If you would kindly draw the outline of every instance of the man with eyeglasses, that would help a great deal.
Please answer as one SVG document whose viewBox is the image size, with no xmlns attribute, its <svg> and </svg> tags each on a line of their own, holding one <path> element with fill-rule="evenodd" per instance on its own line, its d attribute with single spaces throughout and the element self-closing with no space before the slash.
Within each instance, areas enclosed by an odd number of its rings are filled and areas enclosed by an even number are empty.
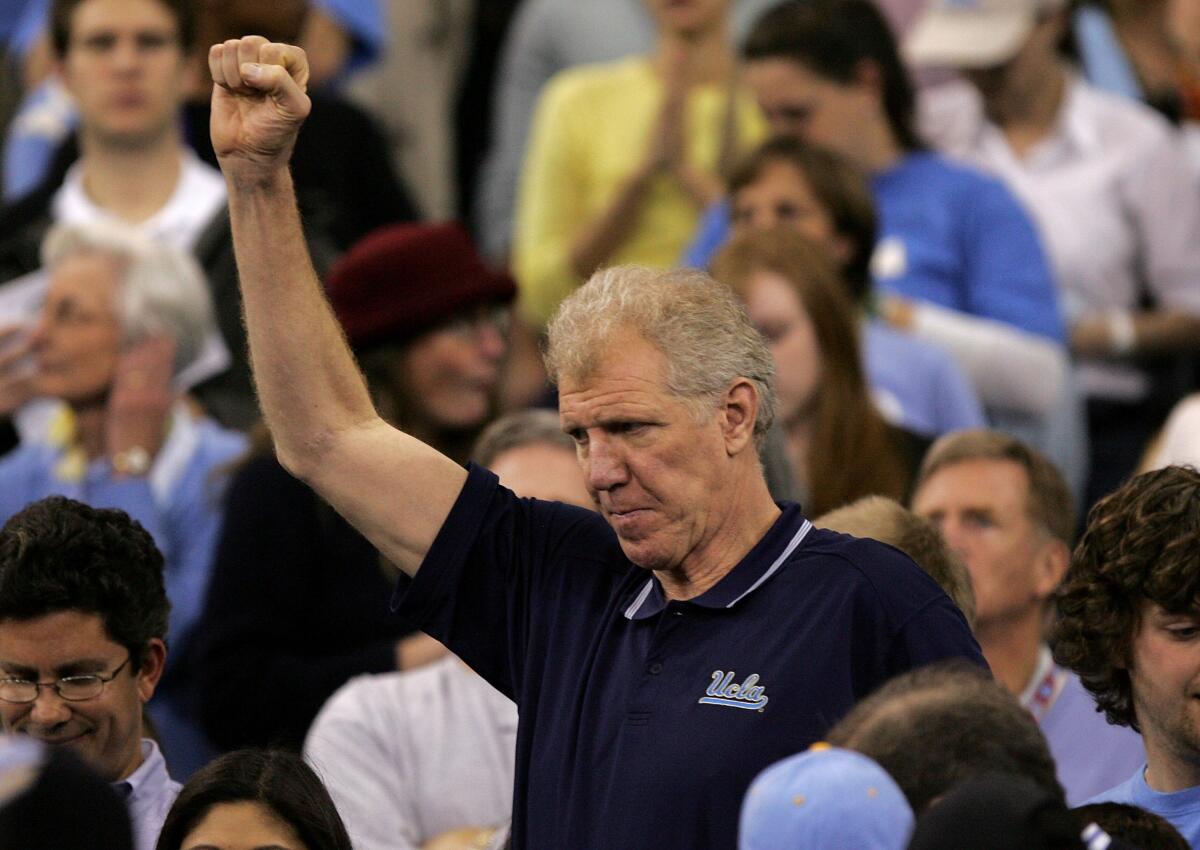
<svg viewBox="0 0 1200 850">
<path fill-rule="evenodd" d="M 169 777 L 164 759 L 155 742 L 142 737 L 143 709 L 153 694 L 164 669 L 169 606 L 164 590 L 163 559 L 147 532 L 120 510 L 96 509 L 64 497 L 52 497 L 31 504 L 0 528 L 0 718 L 4 731 L 27 735 L 53 747 L 68 746 L 117 789 L 126 801 L 133 824 L 138 850 L 152 850 L 165 816 L 181 786 Z"/>
</svg>

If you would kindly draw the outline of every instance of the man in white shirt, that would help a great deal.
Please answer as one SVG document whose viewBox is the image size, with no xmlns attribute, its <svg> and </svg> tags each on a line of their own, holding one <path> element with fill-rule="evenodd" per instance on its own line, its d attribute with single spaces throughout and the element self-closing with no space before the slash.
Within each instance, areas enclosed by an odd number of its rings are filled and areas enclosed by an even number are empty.
<svg viewBox="0 0 1200 850">
<path fill-rule="evenodd" d="M 1132 730 L 1106 724 L 1076 675 L 1055 665 L 1044 639 L 1047 603 L 1066 571 L 1074 525 L 1073 499 L 1059 471 L 1038 452 L 999 432 L 963 431 L 939 439 L 926 454 L 914 491 L 913 510 L 938 526 L 950 547 L 962 554 L 971 575 L 977 610 L 974 630 L 995 677 L 1034 715 L 1051 748 L 1069 804 L 1076 805 L 1127 777 L 1144 759 L 1142 740 Z"/>
<path fill-rule="evenodd" d="M 152 850 L 167 812 L 181 787 L 168 776 L 165 761 L 154 741 L 142 737 L 144 707 L 154 693 L 165 666 L 168 611 L 163 575 L 163 559 L 148 533 L 121 511 L 95 509 L 60 496 L 36 501 L 0 528 L 0 719 L 4 731 L 27 735 L 49 746 L 69 747 L 112 785 L 126 803 L 134 828 L 137 850 Z"/>
<path fill-rule="evenodd" d="M 1137 365 L 1140 358 L 1195 352 L 1200 344 L 1200 186 L 1175 132 L 1146 106 L 1094 89 L 1067 68 L 1056 51 L 1068 25 L 1065 0 L 934 0 L 914 26 L 905 42 L 909 58 L 917 64 L 951 66 L 967 80 L 925 92 L 922 104 L 924 130 L 937 147 L 1001 177 L 1025 203 L 1040 228 L 1059 282 L 1080 384 L 1089 400 L 1093 476 L 1088 502 L 1111 489 L 1133 468 L 1143 445 L 1157 423 L 1144 407 L 1151 390 L 1149 376 Z"/>
</svg>

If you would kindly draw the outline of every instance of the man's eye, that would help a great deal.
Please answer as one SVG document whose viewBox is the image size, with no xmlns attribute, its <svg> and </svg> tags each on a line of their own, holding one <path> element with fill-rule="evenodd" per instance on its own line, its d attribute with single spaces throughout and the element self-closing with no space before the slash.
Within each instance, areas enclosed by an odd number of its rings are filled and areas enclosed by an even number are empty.
<svg viewBox="0 0 1200 850">
<path fill-rule="evenodd" d="M 1167 630 L 1174 639 L 1181 640 L 1190 640 L 1200 635 L 1200 626 L 1194 625 L 1170 627 Z"/>
</svg>

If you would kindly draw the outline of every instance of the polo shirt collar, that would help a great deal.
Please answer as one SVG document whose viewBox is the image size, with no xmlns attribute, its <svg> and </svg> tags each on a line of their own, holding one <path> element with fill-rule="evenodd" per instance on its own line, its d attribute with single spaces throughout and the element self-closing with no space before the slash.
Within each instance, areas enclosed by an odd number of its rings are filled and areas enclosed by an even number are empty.
<svg viewBox="0 0 1200 850">
<path fill-rule="evenodd" d="M 812 524 L 802 516 L 800 506 L 793 503 L 783 503 L 781 514 L 769 530 L 728 574 L 710 589 L 687 603 L 714 610 L 733 608 L 737 603 L 760 587 L 780 570 L 812 529 Z M 664 610 L 668 601 L 657 577 L 652 575 L 639 589 L 623 613 L 626 619 L 641 620 L 655 616 Z"/>
</svg>

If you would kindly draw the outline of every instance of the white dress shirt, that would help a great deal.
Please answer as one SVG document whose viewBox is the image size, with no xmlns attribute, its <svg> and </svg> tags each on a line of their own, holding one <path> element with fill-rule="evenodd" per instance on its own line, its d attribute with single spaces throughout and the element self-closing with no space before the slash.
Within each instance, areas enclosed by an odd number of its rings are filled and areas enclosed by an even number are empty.
<svg viewBox="0 0 1200 850">
<path fill-rule="evenodd" d="M 921 127 L 935 147 L 1002 178 L 1026 205 L 1038 225 L 1062 290 L 1062 301 L 1069 324 L 1083 316 L 1135 310 L 1144 291 L 1160 306 L 1200 314 L 1200 179 L 1187 161 L 1180 138 L 1161 117 L 1143 105 L 1098 90 L 1069 74 L 1056 130 L 1023 157 L 1018 157 L 999 128 L 986 119 L 979 94 L 966 82 L 953 82 L 921 94 Z M 1133 365 L 1082 361 L 1079 383 L 1088 395 L 1130 402 L 1140 399 L 1148 389 L 1145 375 Z"/>
</svg>

